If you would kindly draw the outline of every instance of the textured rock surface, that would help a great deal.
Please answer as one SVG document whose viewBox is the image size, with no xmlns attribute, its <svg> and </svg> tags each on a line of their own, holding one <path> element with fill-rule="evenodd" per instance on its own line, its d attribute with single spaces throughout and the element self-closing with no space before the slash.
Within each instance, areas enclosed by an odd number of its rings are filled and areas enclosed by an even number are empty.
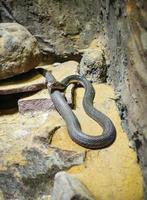
<svg viewBox="0 0 147 200">
<path fill-rule="evenodd" d="M 132 138 L 135 142 L 136 148 L 139 154 L 139 158 L 142 164 L 144 173 L 146 194 L 145 198 L 147 198 L 147 119 L 147 63 L 147 51 L 146 46 L 147 42 L 146 38 L 147 34 L 147 2 L 145 1 L 138 1 L 135 5 L 134 1 L 130 1 L 127 8 L 128 14 L 129 19 L 128 24 L 130 28 L 130 33 L 128 46 L 129 50 L 129 60 L 127 81 L 127 85 L 126 90 L 129 92 L 124 92 L 124 102 L 127 106 L 128 112 L 128 116 L 129 122 L 129 126 L 132 131 Z"/>
<path fill-rule="evenodd" d="M 99 82 L 106 82 L 107 74 L 107 67 L 105 55 L 104 51 L 100 48 L 101 49 L 91 49 L 86 51 L 83 56 L 80 63 L 80 74 L 86 76 L 86 78 L 94 82 L 98 81 Z"/>
<path fill-rule="evenodd" d="M 53 178 L 54 176 L 57 172 L 75 165 L 81 164 L 82 162 L 82 154 L 80 155 L 75 154 L 75 152 L 57 150 L 55 151 L 50 155 L 40 152 L 37 149 L 33 148 L 35 149 L 24 150 L 23 153 L 27 163 L 26 164 L 22 166 L 18 165 L 11 166 L 8 170 L 0 171 L 0 188 L 2 189 L 5 199 L 16 199 L 20 200 L 31 199 L 36 199 L 42 193 L 49 193 L 51 189 L 53 182 Z M 71 160 L 72 157 L 72 162 Z"/>
<path fill-rule="evenodd" d="M 4 79 L 22 73 L 26 72 L 35 67 L 39 64 L 40 58 L 39 60 L 40 54 L 37 42 L 35 38 L 22 26 L 16 23 L 1 23 L 0 26 L 0 79 Z"/>
<path fill-rule="evenodd" d="M 103 22 L 105 29 L 105 35 L 109 38 L 108 45 L 110 49 L 109 56 L 110 62 L 110 66 L 108 72 L 109 81 L 112 82 L 115 88 L 118 93 L 118 98 L 117 100 L 121 118 L 122 120 L 123 126 L 128 133 L 130 139 L 138 152 L 138 157 L 143 167 L 144 174 L 146 185 L 147 183 L 147 175 L 146 171 L 147 161 L 146 139 L 147 127 L 147 85 L 147 68 L 146 45 L 146 41 L 147 29 L 146 31 L 147 23 L 147 0 L 138 1 L 140 0 L 135 0 L 123 1 L 117 0 L 112 2 L 107 5 L 107 1 L 105 1 L 103 13 Z M 146 191 L 147 186 L 145 186 Z M 109 8 L 108 10 L 105 8 Z"/>
<path fill-rule="evenodd" d="M 65 172 L 60 172 L 55 175 L 55 177 L 53 191 L 51 198 L 53 200 L 74 200 L 72 199 L 81 200 L 94 200 L 94 199 L 88 190 L 78 179 L 73 176 L 72 176 Z"/>
<path fill-rule="evenodd" d="M 20 113 L 23 114 L 27 112 L 44 111 L 44 112 L 46 111 L 50 111 L 55 109 L 55 108 L 52 101 L 51 100 L 48 90 L 49 89 L 46 89 L 42 90 L 34 94 L 28 95 L 30 96 L 26 95 L 22 97 L 18 100 L 18 108 Z"/>
<path fill-rule="evenodd" d="M 30 92 L 37 91 L 41 89 L 46 88 L 46 81 L 44 77 L 39 73 L 38 74 L 37 70 L 34 69 L 24 74 L 19 75 L 8 79 L 2 80 L 0 80 L 0 95 L 14 94 L 15 93 Z"/>
<path fill-rule="evenodd" d="M 64 124 L 60 118 L 55 112 L 45 113 L 37 112 L 32 115 L 30 114 L 24 115 L 20 115 L 17 113 L 11 115 L 5 115 L 6 118 L 1 121 L 0 136 L 0 151 L 1 155 L 0 162 L 0 188 L 5 199 L 19 200 L 28 199 L 43 199 L 44 196 L 48 197 L 53 186 L 54 175 L 59 171 L 70 168 L 71 166 L 78 165 L 82 164 L 85 158 L 85 152 L 66 151 L 62 150 L 50 145 L 52 138 L 55 133 L 57 129 L 64 125 Z M 9 126 L 6 125 L 6 120 L 9 124 Z"/>
</svg>

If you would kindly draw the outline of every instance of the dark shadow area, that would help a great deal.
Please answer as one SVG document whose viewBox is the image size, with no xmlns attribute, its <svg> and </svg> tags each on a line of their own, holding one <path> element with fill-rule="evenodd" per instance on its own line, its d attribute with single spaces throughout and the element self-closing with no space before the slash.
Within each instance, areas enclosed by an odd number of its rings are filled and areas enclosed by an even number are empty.
<svg viewBox="0 0 147 200">
<path fill-rule="evenodd" d="M 82 58 L 82 54 L 84 53 L 71 54 L 62 56 L 58 55 L 57 55 L 54 53 L 48 53 L 47 51 L 47 54 L 43 53 L 42 58 L 42 64 L 46 65 L 56 63 L 61 63 L 71 60 L 69 61 L 73 60 L 76 61 L 80 63 L 80 62 Z"/>
<path fill-rule="evenodd" d="M 26 92 L 22 93 L 11 94 L 5 95 L 0 95 L 0 115 L 6 114 L 10 115 L 8 114 L 13 114 L 17 112 L 18 112 L 18 100 L 23 97 L 28 97 L 36 93 L 37 92 Z"/>
<path fill-rule="evenodd" d="M 0 115 L 9 114 L 13 114 L 17 112 L 18 111 L 18 107 L 17 102 L 20 97 L 20 94 L 12 94 L 10 95 L 0 95 Z"/>
</svg>

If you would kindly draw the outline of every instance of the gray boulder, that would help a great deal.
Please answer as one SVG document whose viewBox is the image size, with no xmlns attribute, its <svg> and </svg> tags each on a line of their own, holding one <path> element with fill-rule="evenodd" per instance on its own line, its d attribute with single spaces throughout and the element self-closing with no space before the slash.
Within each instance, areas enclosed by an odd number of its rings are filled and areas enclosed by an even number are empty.
<svg viewBox="0 0 147 200">
<path fill-rule="evenodd" d="M 55 176 L 54 186 L 53 191 L 51 198 L 53 200 L 87 200 L 94 200 L 94 199 L 88 190 L 85 185 L 84 185 L 76 178 L 63 171 L 62 172 L 58 172 Z"/>
<path fill-rule="evenodd" d="M 34 36 L 30 35 L 32 34 L 21 25 L 16 23 L 0 23 L 0 79 L 3 79 L 11 77 L 15 75 L 20 74 L 26 72 L 35 67 L 39 64 L 40 60 L 40 54 L 37 42 Z"/>
</svg>

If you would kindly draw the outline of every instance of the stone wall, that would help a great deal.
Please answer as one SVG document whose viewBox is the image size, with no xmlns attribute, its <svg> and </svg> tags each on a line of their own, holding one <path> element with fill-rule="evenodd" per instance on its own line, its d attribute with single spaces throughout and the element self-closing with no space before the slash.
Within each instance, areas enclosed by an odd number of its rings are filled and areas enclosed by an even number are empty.
<svg viewBox="0 0 147 200">
<path fill-rule="evenodd" d="M 138 153 L 138 157 L 143 168 L 143 172 L 145 180 L 145 183 L 147 183 L 147 171 L 146 167 L 147 163 L 147 151 L 146 147 L 147 137 L 147 125 L 146 121 L 147 113 L 147 109 L 146 105 L 147 101 L 147 54 L 147 30 L 146 32 L 147 24 L 147 1 L 136 1 L 128 0 L 124 5 L 116 1 L 110 5 L 110 11 L 107 22 L 106 21 L 107 32 L 109 39 L 110 57 L 109 80 L 115 87 L 117 94 L 117 100 L 123 125 L 127 131 L 130 139 L 133 143 L 132 144 L 136 149 Z"/>
</svg>

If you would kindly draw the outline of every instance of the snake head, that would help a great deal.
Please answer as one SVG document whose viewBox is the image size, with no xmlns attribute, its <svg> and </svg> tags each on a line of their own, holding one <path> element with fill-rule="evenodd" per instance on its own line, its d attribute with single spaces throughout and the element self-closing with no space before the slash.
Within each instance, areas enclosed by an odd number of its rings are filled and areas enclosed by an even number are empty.
<svg viewBox="0 0 147 200">
<path fill-rule="evenodd" d="M 49 83 L 47 84 L 48 88 L 50 91 L 50 93 L 54 93 L 52 92 L 57 91 L 64 92 L 66 88 L 66 86 L 60 82 L 56 81 L 57 82 Z"/>
</svg>

